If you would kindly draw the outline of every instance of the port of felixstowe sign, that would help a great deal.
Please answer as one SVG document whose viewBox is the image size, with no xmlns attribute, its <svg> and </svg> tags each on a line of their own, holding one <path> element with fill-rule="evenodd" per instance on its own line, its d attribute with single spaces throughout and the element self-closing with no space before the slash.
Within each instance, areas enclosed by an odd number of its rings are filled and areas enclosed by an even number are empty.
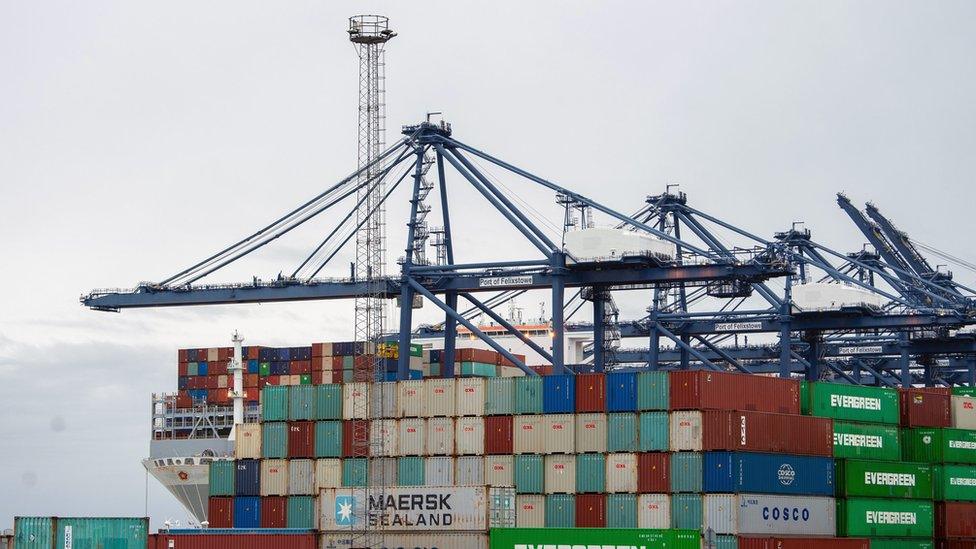
<svg viewBox="0 0 976 549">
<path fill-rule="evenodd" d="M 699 533 L 695 530 L 669 530 L 596 528 L 592 529 L 536 528 L 492 528 L 490 532 L 490 549 L 700 549 Z"/>
</svg>

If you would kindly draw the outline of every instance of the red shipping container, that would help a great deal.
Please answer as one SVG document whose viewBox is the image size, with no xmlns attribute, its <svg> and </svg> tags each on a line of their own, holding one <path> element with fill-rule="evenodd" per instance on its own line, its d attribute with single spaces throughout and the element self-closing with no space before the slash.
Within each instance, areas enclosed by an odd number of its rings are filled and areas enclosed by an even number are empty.
<svg viewBox="0 0 976 549">
<path fill-rule="evenodd" d="M 183 363 L 189 362 L 188 357 L 188 350 L 186 349 L 179 349 L 178 352 L 178 362 Z"/>
<path fill-rule="evenodd" d="M 485 453 L 489 455 L 504 455 L 513 453 L 513 416 L 488 416 L 484 418 L 485 424 L 485 437 L 484 445 Z"/>
<path fill-rule="evenodd" d="M 325 347 L 330 344 L 324 343 L 313 343 L 312 346 L 311 356 L 314 358 L 320 357 L 324 357 L 328 356 L 325 351 L 326 351 Z"/>
<path fill-rule="evenodd" d="M 260 358 L 260 353 L 261 347 L 257 346 L 246 346 L 245 358 L 251 360 L 256 360 Z"/>
<path fill-rule="evenodd" d="M 326 370 L 322 371 L 317 371 L 313 372 L 312 377 L 313 385 L 318 385 L 329 384 L 333 383 L 334 376 L 332 370 Z M 341 375 L 340 378 L 337 382 L 341 382 Z"/>
<path fill-rule="evenodd" d="M 934 538 L 976 538 L 976 502 L 935 502 L 935 523 Z"/>
<path fill-rule="evenodd" d="M 180 362 L 178 365 L 178 376 L 180 377 L 184 377 L 188 376 L 188 364 L 185 362 Z"/>
<path fill-rule="evenodd" d="M 669 454 L 662 452 L 642 453 L 638 454 L 638 493 L 666 493 L 670 491 L 669 474 Z"/>
<path fill-rule="evenodd" d="M 499 366 L 508 366 L 513 367 L 516 365 L 499 353 L 495 353 L 496 357 L 496 361 L 495 364 Z M 514 357 L 524 364 L 525 362 L 525 355 L 513 354 Z"/>
<path fill-rule="evenodd" d="M 209 404 L 213 404 L 224 405 L 232 403 L 229 394 L 228 389 L 224 388 L 225 389 L 214 389 L 208 391 L 208 398 L 207 400 Z"/>
<path fill-rule="evenodd" d="M 260 393 L 259 389 L 253 389 L 246 390 L 244 396 L 245 402 L 250 403 L 259 403 L 260 399 L 259 397 Z"/>
<path fill-rule="evenodd" d="M 189 395 L 188 391 L 180 391 L 177 393 L 176 406 L 178 408 L 192 408 L 192 400 Z"/>
<path fill-rule="evenodd" d="M 577 527 L 596 527 L 601 528 L 606 527 L 606 519 L 605 498 L 605 494 L 576 494 L 575 521 Z"/>
<path fill-rule="evenodd" d="M 197 361 L 204 362 L 208 362 L 209 356 L 209 348 L 198 348 L 197 351 Z"/>
<path fill-rule="evenodd" d="M 545 376 L 546 375 L 553 375 L 553 370 L 554 370 L 553 366 L 549 365 L 537 365 L 533 366 L 528 367 L 537 373 L 537 374 Z"/>
<path fill-rule="evenodd" d="M 244 374 L 243 378 L 244 388 L 254 388 L 258 387 L 260 378 L 258 374 Z M 232 378 L 229 382 L 232 382 Z"/>
<path fill-rule="evenodd" d="M 187 387 L 189 389 L 206 389 L 206 378 L 198 376 L 192 376 L 188 378 Z"/>
<path fill-rule="evenodd" d="M 743 410 L 789 414 L 800 414 L 799 382 L 795 380 L 746 374 L 741 374 L 707 371 L 683 371 L 670 373 L 670 410 Z"/>
<path fill-rule="evenodd" d="M 215 376 L 207 376 L 204 380 L 205 388 L 212 390 L 215 390 L 219 388 L 219 379 Z"/>
<path fill-rule="evenodd" d="M 281 385 L 281 376 L 275 375 L 270 375 L 262 379 L 266 385 L 271 385 L 276 386 Z"/>
<path fill-rule="evenodd" d="M 579 374 L 576 377 L 576 413 L 598 412 L 602 412 L 606 411 L 605 395 L 605 378 L 604 374 L 595 373 Z"/>
<path fill-rule="evenodd" d="M 368 354 L 364 355 L 355 356 L 353 362 L 353 370 L 365 369 L 372 370 L 375 364 L 375 355 Z"/>
<path fill-rule="evenodd" d="M 343 370 L 343 362 L 344 356 L 333 356 L 331 360 L 331 369 L 335 371 L 339 371 Z"/>
<path fill-rule="evenodd" d="M 220 361 L 210 362 L 208 365 L 208 376 L 212 376 L 227 375 L 229 367 L 229 361 L 224 360 Z"/>
<path fill-rule="evenodd" d="M 289 366 L 289 374 L 294 375 L 310 374 L 312 370 L 311 367 L 311 361 L 306 360 L 304 361 L 290 361 Z"/>
<path fill-rule="evenodd" d="M 233 498 L 229 497 L 210 497 L 208 504 L 208 520 L 211 528 L 233 528 Z"/>
<path fill-rule="evenodd" d="M 271 497 L 261 497 L 261 505 L 260 528 L 287 528 L 286 514 L 287 508 L 287 497 L 271 496 Z"/>
<path fill-rule="evenodd" d="M 218 348 L 218 361 L 229 361 L 233 356 L 234 351 L 233 348 L 227 347 Z"/>
<path fill-rule="evenodd" d="M 251 530 L 231 533 L 181 534 L 166 533 L 152 534 L 149 537 L 148 549 L 317 549 L 317 543 L 316 534 L 307 532 L 292 534 L 270 533 L 257 533 Z M 210 528 L 218 528 L 216 525 Z"/>
<path fill-rule="evenodd" d="M 332 357 L 323 357 L 313 357 L 311 360 L 311 368 L 313 372 L 328 370 L 332 370 Z"/>
<path fill-rule="evenodd" d="M 808 416 L 745 411 L 707 410 L 702 412 L 702 451 L 723 450 L 730 450 L 808 455 L 830 457 L 833 451 L 833 423 L 831 419 Z"/>
<path fill-rule="evenodd" d="M 936 539 L 936 549 L 976 549 L 976 539 Z"/>
<path fill-rule="evenodd" d="M 342 443 L 342 457 L 348 458 L 368 455 L 369 437 L 369 422 L 364 420 L 345 420 L 342 425 L 343 432 Z"/>
<path fill-rule="evenodd" d="M 870 540 L 865 538 L 772 538 L 746 537 L 738 537 L 738 549 L 870 549 Z"/>
<path fill-rule="evenodd" d="M 910 388 L 908 389 L 899 389 L 901 420 L 901 427 L 949 427 L 951 423 L 951 388 Z"/>
<path fill-rule="evenodd" d="M 365 367 L 359 368 L 353 370 L 353 376 L 352 380 L 355 382 L 371 382 L 374 378 L 374 373 L 371 367 Z"/>
<path fill-rule="evenodd" d="M 288 458 L 315 458 L 314 447 L 314 428 L 315 422 L 311 421 L 294 421 L 288 423 Z"/>
</svg>

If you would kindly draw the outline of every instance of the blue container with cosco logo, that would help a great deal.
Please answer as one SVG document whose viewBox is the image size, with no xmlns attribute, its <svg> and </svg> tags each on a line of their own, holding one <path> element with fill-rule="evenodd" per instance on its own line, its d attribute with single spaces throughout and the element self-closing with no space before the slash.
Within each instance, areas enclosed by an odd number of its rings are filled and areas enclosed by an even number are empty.
<svg viewBox="0 0 976 549">
<path fill-rule="evenodd" d="M 708 493 L 758 493 L 771 494 L 832 496 L 835 490 L 834 483 L 834 464 L 832 458 L 824 457 L 761 453 L 733 452 L 705 452 L 703 458 L 703 492 Z"/>
</svg>

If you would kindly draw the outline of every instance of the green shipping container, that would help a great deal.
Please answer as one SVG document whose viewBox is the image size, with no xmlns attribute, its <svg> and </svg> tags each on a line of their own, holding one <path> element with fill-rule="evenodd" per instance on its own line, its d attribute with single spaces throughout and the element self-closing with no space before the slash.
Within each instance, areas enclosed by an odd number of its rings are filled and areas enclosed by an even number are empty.
<svg viewBox="0 0 976 549">
<path fill-rule="evenodd" d="M 669 378 L 667 372 L 657 371 L 650 371 L 648 372 L 641 372 L 637 374 L 638 394 L 638 410 L 669 410 Z"/>
<path fill-rule="evenodd" d="M 308 385 L 302 385 L 298 386 L 291 386 L 288 391 L 289 399 L 289 420 L 313 420 L 317 419 L 316 412 L 316 407 L 317 393 L 315 387 Z"/>
<path fill-rule="evenodd" d="M 609 413 L 607 420 L 607 452 L 636 452 L 638 449 L 638 429 L 637 414 L 633 413 Z"/>
<path fill-rule="evenodd" d="M 886 537 L 931 538 L 933 533 L 934 510 L 933 501 L 901 499 L 850 498 L 837 500 L 837 535 L 847 537 Z"/>
<path fill-rule="evenodd" d="M 636 494 L 608 494 L 606 497 L 606 526 L 609 528 L 637 528 L 637 498 Z"/>
<path fill-rule="evenodd" d="M 209 496 L 235 496 L 235 479 L 236 469 L 234 460 L 211 460 L 209 468 Z"/>
<path fill-rule="evenodd" d="M 870 540 L 870 549 L 935 549 L 935 542 L 931 539 L 920 539 L 922 538 L 908 539 L 874 538 Z"/>
<path fill-rule="evenodd" d="M 315 457 L 320 458 L 334 458 L 342 456 L 342 445 L 343 433 L 341 421 L 332 420 L 330 421 L 320 421 L 316 422 L 315 427 L 314 441 L 315 445 Z"/>
<path fill-rule="evenodd" d="M 347 487 L 366 486 L 367 474 L 368 462 L 367 458 L 348 458 L 342 460 L 342 486 Z"/>
<path fill-rule="evenodd" d="M 952 395 L 965 396 L 976 397 L 976 387 L 967 386 L 963 387 L 952 387 Z"/>
<path fill-rule="evenodd" d="M 289 496 L 287 501 L 286 518 L 286 527 L 292 529 L 315 529 L 317 526 L 315 504 L 315 498 L 312 496 Z"/>
<path fill-rule="evenodd" d="M 670 455 L 669 479 L 670 483 L 670 491 L 676 493 L 688 492 L 695 493 L 702 492 L 703 465 L 702 454 L 698 452 L 675 452 Z"/>
<path fill-rule="evenodd" d="M 924 428 L 906 429 L 902 433 L 904 445 L 904 459 L 910 461 L 921 461 L 933 463 L 955 463 L 976 464 L 976 431 L 969 430 L 944 428 L 940 429 Z"/>
<path fill-rule="evenodd" d="M 733 535 L 716 535 L 715 540 L 714 549 L 738 549 L 738 537 Z M 703 548 L 705 546 L 703 540 Z"/>
<path fill-rule="evenodd" d="M 273 386 L 269 385 L 264 387 L 260 393 L 262 413 L 262 421 L 266 422 L 275 421 L 288 421 L 289 397 L 288 386 Z"/>
<path fill-rule="evenodd" d="M 149 519 L 145 518 L 47 517 L 14 517 L 14 549 L 53 549 L 74 547 L 81 549 L 146 549 L 148 542 Z"/>
<path fill-rule="evenodd" d="M 700 549 L 700 533 L 695 530 L 674 530 L 593 528 L 491 528 L 489 535 L 490 549 L 509 549 L 524 548 L 529 545 L 539 548 L 544 547 L 644 547 L 648 549 Z"/>
<path fill-rule="evenodd" d="M 461 362 L 461 375 L 483 377 L 495 377 L 497 374 L 497 366 L 493 364 L 482 363 L 478 362 Z M 439 364 L 438 366 L 438 370 L 435 375 L 439 373 Z M 432 367 L 432 374 L 433 370 L 433 364 Z"/>
<path fill-rule="evenodd" d="M 839 459 L 860 459 L 897 461 L 901 459 L 901 442 L 899 436 L 899 428 L 895 426 L 875 424 L 863 424 L 834 421 L 834 458 Z"/>
<path fill-rule="evenodd" d="M 671 527 L 677 529 L 691 529 L 700 530 L 702 526 L 702 498 L 700 494 L 673 494 L 671 497 Z"/>
<path fill-rule="evenodd" d="M 288 445 L 288 434 L 287 423 L 283 422 L 268 422 L 262 424 L 262 458 L 269 459 L 283 459 L 287 457 Z"/>
<path fill-rule="evenodd" d="M 898 425 L 900 416 L 898 391 L 894 389 L 837 383 L 816 382 L 807 384 L 806 407 L 809 415 L 856 422 L 893 424 Z"/>
<path fill-rule="evenodd" d="M 425 483 L 425 462 L 423 457 L 399 457 L 397 463 L 397 477 L 399 486 L 423 486 Z"/>
<path fill-rule="evenodd" d="M 199 376 L 199 368 L 197 362 L 187 362 L 187 376 Z"/>
<path fill-rule="evenodd" d="M 494 378 L 486 380 L 486 392 L 485 415 L 513 415 L 515 406 L 514 385 L 516 378 Z"/>
<path fill-rule="evenodd" d="M 323 384 L 316 387 L 316 413 L 317 419 L 324 420 L 342 420 L 342 385 L 338 384 Z"/>
<path fill-rule="evenodd" d="M 932 499 L 933 491 L 933 470 L 931 465 L 923 463 L 888 461 L 854 460 L 835 460 L 835 472 L 837 497 L 867 497 L 890 498 Z"/>
<path fill-rule="evenodd" d="M 267 377 L 271 375 L 270 362 L 260 362 L 259 365 L 259 373 L 258 371 L 260 377 Z"/>
<path fill-rule="evenodd" d="M 669 451 L 669 416 L 668 412 L 642 412 L 639 416 L 639 449 L 643 452 L 665 452 Z"/>
<path fill-rule="evenodd" d="M 577 454 L 576 459 L 576 493 L 601 493 L 605 492 L 605 454 Z"/>
<path fill-rule="evenodd" d="M 933 465 L 934 499 L 938 501 L 976 501 L 976 465 L 961 465 L 945 464 L 945 465 Z"/>
<path fill-rule="evenodd" d="M 517 494 L 543 494 L 543 489 L 544 475 L 543 456 L 539 455 L 516 455 L 514 458 L 514 483 Z"/>
<path fill-rule="evenodd" d="M 548 528 L 571 528 L 575 527 L 575 496 L 570 494 L 551 494 L 546 497 L 545 508 L 545 526 Z"/>
<path fill-rule="evenodd" d="M 515 414 L 541 414 L 543 410 L 543 388 L 541 376 L 525 376 L 515 378 Z"/>
<path fill-rule="evenodd" d="M 300 377 L 300 385 L 305 386 L 311 386 L 312 384 L 312 376 L 309 374 L 302 374 Z"/>
</svg>

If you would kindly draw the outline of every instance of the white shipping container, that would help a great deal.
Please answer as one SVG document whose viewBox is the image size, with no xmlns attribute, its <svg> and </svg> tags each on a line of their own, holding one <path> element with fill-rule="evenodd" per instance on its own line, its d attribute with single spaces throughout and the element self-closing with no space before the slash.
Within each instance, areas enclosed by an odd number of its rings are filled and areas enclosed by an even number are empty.
<svg viewBox="0 0 976 549">
<path fill-rule="evenodd" d="M 284 386 L 291 386 L 296 384 L 292 382 L 292 376 L 290 375 L 281 375 L 279 379 L 279 385 Z"/>
<path fill-rule="evenodd" d="M 315 485 L 316 493 L 323 488 L 334 488 L 341 487 L 342 481 L 341 459 L 337 458 L 325 458 L 315 460 Z"/>
<path fill-rule="evenodd" d="M 383 458 L 376 458 L 369 460 L 368 465 L 369 469 L 367 481 L 370 486 L 391 486 L 397 484 L 397 458 L 385 457 Z"/>
<path fill-rule="evenodd" d="M 364 527 L 363 521 L 375 530 L 424 532 L 432 530 L 451 531 L 488 531 L 488 493 L 485 487 L 459 487 L 455 486 L 439 487 L 424 486 L 396 487 L 387 486 L 382 489 L 354 489 L 350 488 L 328 489 L 320 491 L 320 529 L 327 531 Z M 384 505 L 377 501 L 382 496 Z M 417 505 L 416 501 L 422 501 L 424 505 Z"/>
<path fill-rule="evenodd" d="M 426 433 L 426 455 L 430 456 L 443 455 L 454 455 L 454 436 L 455 430 L 453 418 L 431 418 L 427 420 Z"/>
<path fill-rule="evenodd" d="M 961 429 L 976 430 L 976 397 L 956 395 L 951 397 L 951 423 L 952 427 Z"/>
<path fill-rule="evenodd" d="M 551 414 L 543 416 L 544 442 L 544 452 L 549 453 L 561 453 L 570 454 L 575 453 L 575 418 L 573 414 Z"/>
<path fill-rule="evenodd" d="M 369 384 L 364 382 L 355 382 L 343 384 L 343 403 L 342 410 L 344 419 L 367 419 L 368 413 L 368 398 Z"/>
<path fill-rule="evenodd" d="M 485 379 L 478 377 L 470 377 L 456 379 L 456 410 L 458 416 L 484 416 L 485 394 Z"/>
<path fill-rule="evenodd" d="M 483 417 L 458 417 L 455 422 L 455 443 L 457 455 L 484 455 L 484 445 L 485 429 Z"/>
<path fill-rule="evenodd" d="M 606 477 L 605 488 L 607 493 L 636 493 L 638 484 L 637 458 L 637 454 L 633 453 L 613 453 L 606 456 Z"/>
<path fill-rule="evenodd" d="M 261 439 L 262 425 L 259 423 L 247 423 L 235 425 L 235 459 L 261 459 L 261 453 L 262 437 Z"/>
<path fill-rule="evenodd" d="M 455 485 L 454 476 L 455 465 L 453 457 L 439 456 L 434 457 L 429 457 L 424 460 L 425 464 L 425 474 L 424 481 L 427 486 L 450 486 Z"/>
<path fill-rule="evenodd" d="M 669 423 L 669 429 L 670 447 L 671 451 L 702 451 L 702 413 L 699 411 L 677 411 L 670 414 Z"/>
<path fill-rule="evenodd" d="M 545 527 L 545 496 L 541 495 L 516 495 L 516 527 L 521 528 L 541 528 Z"/>
<path fill-rule="evenodd" d="M 261 461 L 260 482 L 260 496 L 287 496 L 289 484 L 289 472 L 288 461 L 283 459 L 267 459 Z"/>
<path fill-rule="evenodd" d="M 438 549 L 488 549 L 488 534 L 479 532 L 439 532 L 421 533 L 387 532 L 374 548 L 381 549 L 426 548 Z M 360 546 L 363 540 L 355 538 L 348 529 L 337 532 L 321 532 L 319 538 L 320 542 L 319 549 L 354 549 Z"/>
<path fill-rule="evenodd" d="M 516 415 L 513 422 L 514 440 L 514 445 L 513 449 L 515 454 L 543 454 L 545 447 L 545 433 L 543 429 L 543 415 Z"/>
<path fill-rule="evenodd" d="M 424 389 L 423 380 L 407 380 L 398 382 L 397 411 L 397 416 L 401 418 L 415 418 L 424 417 Z"/>
<path fill-rule="evenodd" d="M 395 419 L 380 419 L 371 421 L 369 431 L 371 454 L 375 456 L 395 457 L 399 455 L 398 439 L 399 429 L 398 421 Z"/>
<path fill-rule="evenodd" d="M 761 494 L 711 494 L 703 496 L 703 529 L 711 528 L 718 534 L 809 536 L 834 536 L 836 531 L 835 498 L 825 497 L 769 495 Z"/>
<path fill-rule="evenodd" d="M 670 494 L 642 494 L 638 496 L 638 528 L 647 529 L 666 529 L 671 528 Z"/>
<path fill-rule="evenodd" d="M 455 463 L 456 468 L 455 473 L 455 481 L 457 485 L 467 485 L 482 486 L 486 485 L 484 477 L 485 467 L 484 458 L 481 456 L 461 456 L 456 458 Z"/>
<path fill-rule="evenodd" d="M 513 366 L 498 366 L 497 370 L 499 377 L 522 377 L 526 375 L 522 370 L 517 367 Z"/>
<path fill-rule="evenodd" d="M 453 378 L 431 378 L 423 380 L 425 395 L 425 417 L 452 417 L 456 415 L 455 400 L 455 392 L 456 394 L 455 381 Z"/>
<path fill-rule="evenodd" d="M 290 375 L 289 378 L 289 385 L 296 386 L 300 385 L 301 383 L 301 375 Z"/>
<path fill-rule="evenodd" d="M 618 260 L 625 257 L 640 256 L 669 260 L 674 258 L 676 254 L 676 247 L 673 243 L 648 235 L 626 230 L 607 227 L 592 227 L 584 229 L 566 232 L 564 236 L 565 242 L 565 250 L 571 254 L 577 262 L 591 262 L 599 260 Z"/>
<path fill-rule="evenodd" d="M 587 413 L 576 415 L 576 425 L 575 429 L 576 443 L 576 453 L 602 453 L 606 452 L 607 444 L 607 416 L 603 413 Z"/>
<path fill-rule="evenodd" d="M 207 356 L 206 360 L 209 362 L 214 362 L 219 360 L 219 348 L 208 348 L 207 351 Z"/>
<path fill-rule="evenodd" d="M 289 475 L 288 491 L 289 495 L 316 495 L 315 484 L 315 462 L 311 459 L 292 459 L 288 465 Z"/>
<path fill-rule="evenodd" d="M 398 421 L 398 440 L 399 452 L 401 456 L 420 456 L 425 455 L 426 431 L 426 420 L 419 418 L 405 418 Z"/>
<path fill-rule="evenodd" d="M 228 376 L 226 375 L 219 375 L 218 378 L 217 387 L 220 388 L 226 389 L 228 386 Z"/>
<path fill-rule="evenodd" d="M 393 418 L 397 417 L 397 407 L 396 403 L 399 388 L 397 382 L 380 382 L 371 384 L 370 389 L 370 401 L 369 412 L 370 418 L 376 419 L 385 418 Z"/>
<path fill-rule="evenodd" d="M 545 474 L 544 479 L 544 490 L 546 494 L 560 493 L 565 494 L 574 494 L 576 490 L 576 456 L 563 454 L 552 454 L 545 456 L 544 461 Z"/>
<path fill-rule="evenodd" d="M 514 486 L 514 455 L 491 455 L 485 457 L 485 470 L 484 477 L 486 485 L 498 487 L 507 487 Z"/>
</svg>

